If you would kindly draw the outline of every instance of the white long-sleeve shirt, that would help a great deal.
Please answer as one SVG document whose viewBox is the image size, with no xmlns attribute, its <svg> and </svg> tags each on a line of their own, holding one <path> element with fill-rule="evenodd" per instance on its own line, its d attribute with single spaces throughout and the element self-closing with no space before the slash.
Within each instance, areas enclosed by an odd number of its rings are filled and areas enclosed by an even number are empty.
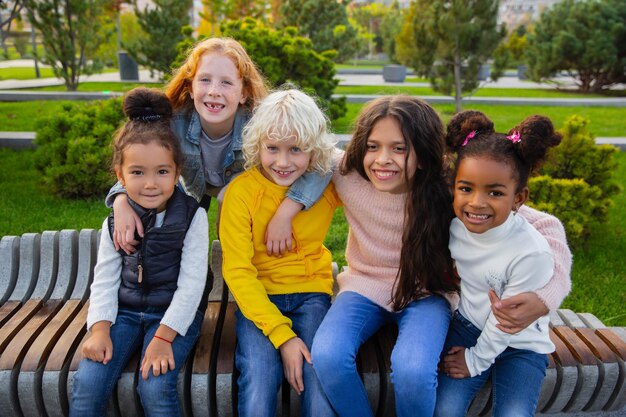
<svg viewBox="0 0 626 417">
<path fill-rule="evenodd" d="M 488 296 L 489 289 L 493 289 L 500 298 L 505 298 L 525 292 L 538 290 L 548 282 L 553 274 L 554 260 L 546 239 L 521 216 L 511 214 L 504 224 L 480 234 L 469 232 L 460 220 L 456 218 L 451 222 L 449 247 L 461 280 L 461 293 L 458 311 L 482 331 L 475 346 L 465 350 L 466 363 L 472 377 L 480 374 L 493 364 L 497 356 L 509 346 L 520 349 L 526 349 L 539 353 L 549 353 L 555 350 L 549 336 L 549 317 L 545 315 L 514 336 L 501 331 L 496 327 L 497 321 L 491 310 L 491 306 Z"/>
<path fill-rule="evenodd" d="M 206 277 L 208 266 L 208 222 L 207 215 L 203 208 L 199 208 L 196 212 L 184 239 L 181 260 L 180 270 L 177 282 L 177 288 L 169 305 L 160 323 L 173 329 L 183 337 L 195 317 L 195 313 L 200 303 L 206 281 Z M 122 256 L 116 251 L 108 230 L 107 218 L 103 223 L 97 261 L 94 271 L 94 278 L 91 287 L 90 302 L 87 319 L 87 327 L 88 331 L 98 321 L 108 321 L 114 324 L 118 313 L 118 292 L 121 282 Z M 157 214 L 155 227 L 161 226 L 165 215 L 165 211 Z"/>
</svg>

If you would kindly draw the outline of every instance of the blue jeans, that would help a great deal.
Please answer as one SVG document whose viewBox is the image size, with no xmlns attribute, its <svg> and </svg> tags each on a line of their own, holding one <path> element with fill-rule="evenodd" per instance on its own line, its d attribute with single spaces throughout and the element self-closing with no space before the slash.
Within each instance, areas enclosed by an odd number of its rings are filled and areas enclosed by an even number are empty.
<svg viewBox="0 0 626 417">
<path fill-rule="evenodd" d="M 163 308 L 147 308 L 141 311 L 120 308 L 115 323 L 111 327 L 110 332 L 113 348 L 111 361 L 105 365 L 85 358 L 81 362 L 74 378 L 72 396 L 70 406 L 70 416 L 105 416 L 107 403 L 125 366 L 135 352 L 142 346 L 142 358 L 158 327 L 165 312 Z M 198 310 L 185 336 L 177 335 L 172 344 L 175 363 L 175 369 L 156 377 L 150 372 L 147 381 L 139 376 L 137 389 L 146 416 L 164 416 L 171 417 L 180 415 L 176 385 L 178 375 L 199 334 L 203 316 Z"/>
<path fill-rule="evenodd" d="M 527 350 L 509 347 L 498 356 L 492 366 L 478 376 L 460 379 L 451 378 L 440 372 L 435 416 L 446 417 L 465 416 L 473 398 L 491 375 L 492 381 L 493 411 L 493 417 L 530 417 L 534 416 L 542 383 L 548 363 L 547 355 Z M 442 355 L 454 346 L 473 347 L 482 332 L 457 311 L 454 315 Z"/>
<path fill-rule="evenodd" d="M 318 330 L 313 343 L 313 364 L 325 392 L 335 411 L 342 417 L 350 416 L 361 417 L 373 416 L 365 388 L 357 372 L 356 357 L 360 346 L 385 324 L 396 323 L 398 327 L 398 337 L 391 355 L 392 380 L 394 387 L 397 417 L 431 417 L 434 409 L 437 383 L 437 366 L 451 316 L 450 308 L 446 300 L 438 296 L 432 296 L 412 302 L 399 312 L 389 312 L 365 297 L 353 292 L 343 292 L 336 299 Z"/>
<path fill-rule="evenodd" d="M 276 416 L 277 394 L 283 380 L 283 368 L 280 352 L 272 344 L 267 336 L 237 310 L 236 319 L 237 344 L 235 362 L 240 374 L 238 381 L 238 412 L 240 417 L 271 417 Z M 295 293 L 280 295 L 270 295 L 269 298 L 284 315 L 292 320 L 292 329 L 310 350 L 314 335 L 330 306 L 330 296 L 322 293 Z M 335 416 L 320 386 L 312 366 L 304 360 L 303 373 L 304 389 L 301 400 L 301 415 L 305 417 L 314 417 Z"/>
</svg>

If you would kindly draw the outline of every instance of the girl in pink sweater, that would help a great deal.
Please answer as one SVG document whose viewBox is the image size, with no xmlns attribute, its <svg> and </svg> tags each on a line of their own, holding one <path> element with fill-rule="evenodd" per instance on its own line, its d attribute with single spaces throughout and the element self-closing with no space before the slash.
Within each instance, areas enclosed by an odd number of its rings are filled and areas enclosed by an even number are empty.
<svg viewBox="0 0 626 417">
<path fill-rule="evenodd" d="M 312 346 L 313 366 L 328 398 L 338 416 L 373 416 L 364 386 L 358 374 L 355 359 L 360 346 L 385 324 L 394 323 L 398 326 L 398 337 L 391 356 L 391 364 L 397 416 L 433 416 L 437 384 L 437 366 L 451 317 L 451 305 L 456 303 L 456 282 L 450 278 L 452 269 L 448 247 L 449 225 L 453 216 L 451 198 L 444 176 L 444 130 L 438 114 L 425 102 L 409 96 L 389 96 L 372 101 L 361 111 L 352 139 L 340 166 L 332 176 L 350 227 L 346 252 L 349 268 L 338 276 L 339 293 L 318 330 Z M 550 229 L 549 221 L 543 231 L 540 227 L 546 215 L 530 209 L 519 210 L 547 238 L 555 254 L 555 275 L 545 287 L 536 293 L 524 293 L 502 302 L 492 295 L 495 313 L 505 331 L 514 332 L 558 306 L 569 290 L 569 271 L 571 260 L 563 231 Z"/>
</svg>

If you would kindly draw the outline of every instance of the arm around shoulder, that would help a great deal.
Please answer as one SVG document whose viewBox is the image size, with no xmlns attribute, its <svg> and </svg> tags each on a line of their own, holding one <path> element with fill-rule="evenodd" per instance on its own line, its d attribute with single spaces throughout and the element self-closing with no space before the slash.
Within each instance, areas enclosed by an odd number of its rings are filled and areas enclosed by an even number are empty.
<svg viewBox="0 0 626 417">
<path fill-rule="evenodd" d="M 548 309 L 553 310 L 558 308 L 571 289 L 571 277 L 572 255 L 567 243 L 565 231 L 560 221 L 555 217 L 551 215 L 531 208 L 526 206 L 521 206 L 519 212 L 538 232 L 542 234 L 547 241 L 551 249 L 554 261 L 554 273 L 552 277 L 545 286 L 535 292 Z"/>
</svg>

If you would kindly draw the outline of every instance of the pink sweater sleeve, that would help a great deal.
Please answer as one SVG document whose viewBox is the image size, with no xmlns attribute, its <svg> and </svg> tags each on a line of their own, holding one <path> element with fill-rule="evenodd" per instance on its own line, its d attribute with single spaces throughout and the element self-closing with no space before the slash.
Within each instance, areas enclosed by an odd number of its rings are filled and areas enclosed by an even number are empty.
<svg viewBox="0 0 626 417">
<path fill-rule="evenodd" d="M 560 221 L 555 217 L 549 214 L 533 209 L 527 206 L 522 206 L 518 213 L 522 215 L 531 225 L 545 237 L 553 253 L 554 261 L 554 274 L 548 283 L 542 288 L 534 292 L 538 296 L 550 310 L 554 310 L 558 308 L 571 289 L 571 277 L 572 255 L 568 246 L 564 229 Z"/>
</svg>

